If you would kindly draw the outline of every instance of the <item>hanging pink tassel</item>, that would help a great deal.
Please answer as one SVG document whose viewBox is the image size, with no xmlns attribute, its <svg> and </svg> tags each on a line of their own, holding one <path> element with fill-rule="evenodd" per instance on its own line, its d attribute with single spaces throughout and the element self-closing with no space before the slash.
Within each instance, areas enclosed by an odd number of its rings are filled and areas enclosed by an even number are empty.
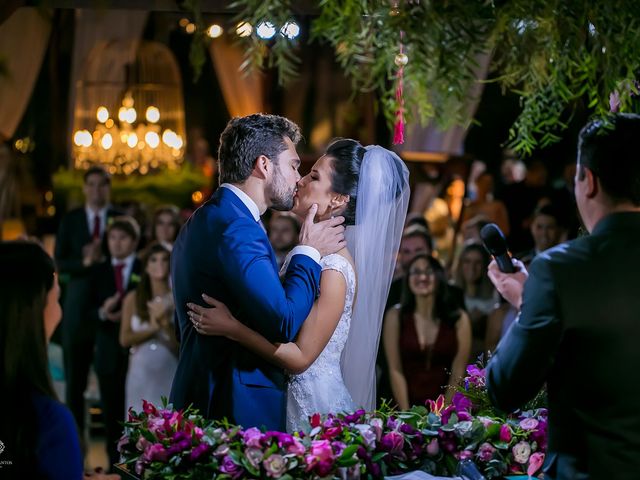
<svg viewBox="0 0 640 480">
<path fill-rule="evenodd" d="M 398 109 L 396 113 L 396 119 L 394 127 L 393 145 L 404 144 L 404 135 L 405 125 L 403 111 L 404 111 L 403 90 L 403 68 L 401 67 L 398 72 L 397 77 L 396 99 L 399 105 Z"/>
<path fill-rule="evenodd" d="M 403 33 L 401 30 L 400 35 L 401 39 L 400 44 L 400 53 L 396 56 L 395 63 L 399 67 L 396 78 L 397 78 L 395 97 L 398 104 L 398 109 L 396 112 L 396 119 L 394 127 L 393 145 L 404 144 L 404 132 L 405 128 L 404 115 L 403 79 L 403 74 L 404 66 L 407 62 L 407 58 L 403 51 Z"/>
</svg>

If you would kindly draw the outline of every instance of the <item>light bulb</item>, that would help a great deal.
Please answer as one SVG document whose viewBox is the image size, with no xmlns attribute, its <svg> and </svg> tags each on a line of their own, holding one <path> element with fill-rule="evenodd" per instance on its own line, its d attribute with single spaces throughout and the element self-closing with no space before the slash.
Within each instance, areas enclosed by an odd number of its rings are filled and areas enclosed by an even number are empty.
<svg viewBox="0 0 640 480">
<path fill-rule="evenodd" d="M 251 24 L 247 22 L 241 22 L 237 25 L 236 29 L 236 33 L 241 37 L 246 37 L 252 34 L 253 28 Z"/>
<path fill-rule="evenodd" d="M 124 107 L 120 107 L 118 111 L 118 117 L 121 122 L 126 122 L 127 114 L 127 108 L 123 106 Z"/>
<path fill-rule="evenodd" d="M 106 107 L 102 106 L 101 106 L 97 109 L 96 116 L 97 120 L 101 123 L 105 123 L 108 119 L 109 117 L 109 113 Z"/>
<path fill-rule="evenodd" d="M 160 113 L 158 108 L 154 106 L 150 106 L 146 109 L 146 113 L 145 115 L 147 120 L 151 123 L 155 123 L 159 121 L 160 117 Z"/>
<path fill-rule="evenodd" d="M 130 148 L 134 148 L 138 143 L 138 138 L 136 133 L 132 133 L 128 136 L 127 140 L 127 144 Z"/>
<path fill-rule="evenodd" d="M 221 36 L 223 32 L 223 28 L 219 25 L 217 24 L 212 24 L 207 30 L 207 35 L 211 38 L 217 38 Z"/>
<path fill-rule="evenodd" d="M 112 147 L 113 143 L 113 139 L 111 134 L 107 133 L 102 137 L 101 144 L 102 148 L 106 150 L 110 149 Z"/>
<path fill-rule="evenodd" d="M 145 134 L 145 141 L 149 146 L 150 148 L 154 149 L 158 147 L 160 140 L 160 139 L 157 133 L 155 132 L 150 131 Z"/>
<path fill-rule="evenodd" d="M 298 24 L 294 21 L 290 21 L 285 24 L 281 29 L 281 34 L 287 38 L 291 40 L 295 39 L 300 33 L 300 28 Z"/>
<path fill-rule="evenodd" d="M 266 40 L 270 39 L 274 36 L 276 32 L 276 28 L 274 26 L 271 22 L 266 21 L 260 23 L 257 28 L 257 35 L 261 38 Z"/>
<path fill-rule="evenodd" d="M 126 122 L 131 124 L 135 122 L 137 115 L 136 110 L 133 108 L 128 108 L 126 112 L 125 119 Z"/>
</svg>

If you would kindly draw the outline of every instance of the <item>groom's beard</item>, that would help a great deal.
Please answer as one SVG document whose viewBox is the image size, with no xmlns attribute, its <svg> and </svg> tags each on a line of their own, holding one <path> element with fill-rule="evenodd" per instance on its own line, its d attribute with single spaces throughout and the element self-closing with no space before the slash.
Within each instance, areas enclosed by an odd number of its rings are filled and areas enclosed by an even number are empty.
<svg viewBox="0 0 640 480">
<path fill-rule="evenodd" d="M 291 187 L 288 187 L 285 180 L 281 174 L 277 166 L 271 183 L 268 187 L 267 193 L 271 203 L 271 208 L 278 211 L 289 211 L 293 208 L 295 191 L 295 186 Z"/>
</svg>

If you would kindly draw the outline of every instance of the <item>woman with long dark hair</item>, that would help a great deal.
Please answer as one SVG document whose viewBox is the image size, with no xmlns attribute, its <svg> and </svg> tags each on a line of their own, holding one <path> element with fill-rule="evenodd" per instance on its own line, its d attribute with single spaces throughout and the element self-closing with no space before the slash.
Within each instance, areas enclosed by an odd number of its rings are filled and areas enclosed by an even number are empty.
<svg viewBox="0 0 640 480">
<path fill-rule="evenodd" d="M 163 396 L 168 398 L 172 381 L 177 365 L 177 344 L 174 333 L 172 293 L 169 282 L 169 251 L 163 244 L 155 243 L 148 247 L 144 254 L 141 280 L 137 288 L 128 294 L 123 301 L 123 313 L 120 331 L 120 342 L 123 347 L 130 347 L 130 354 L 126 385 L 126 405 L 137 410 L 142 409 L 142 399 L 158 404 Z"/>
<path fill-rule="evenodd" d="M 83 464 L 78 435 L 72 413 L 56 399 L 48 367 L 47 343 L 61 319 L 62 311 L 58 300 L 60 291 L 53 261 L 38 244 L 27 242 L 0 242 L 0 439 L 4 447 L 0 472 L 1 478 L 79 479 L 83 478 Z M 101 475 L 93 478 L 106 478 Z"/>
<path fill-rule="evenodd" d="M 392 390 L 395 400 L 401 409 L 408 409 L 411 405 L 422 404 L 429 399 L 434 399 L 443 392 L 447 398 L 452 398 L 453 388 L 464 373 L 471 346 L 471 330 L 468 316 L 451 301 L 443 267 L 434 257 L 419 254 L 410 264 L 407 273 L 403 303 L 388 311 L 385 318 L 383 336 L 384 347 L 388 362 Z"/>
</svg>

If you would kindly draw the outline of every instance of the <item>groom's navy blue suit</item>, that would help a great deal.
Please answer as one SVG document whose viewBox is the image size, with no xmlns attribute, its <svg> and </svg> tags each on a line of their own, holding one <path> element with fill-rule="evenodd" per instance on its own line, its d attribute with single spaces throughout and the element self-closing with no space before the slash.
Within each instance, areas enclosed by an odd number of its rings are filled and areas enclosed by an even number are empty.
<svg viewBox="0 0 640 480">
<path fill-rule="evenodd" d="M 224 337 L 205 336 L 197 333 L 188 318 L 186 304 L 191 302 L 206 306 L 200 294 L 205 293 L 225 303 L 238 319 L 273 342 L 287 342 L 293 340 L 310 311 L 318 291 L 321 267 L 317 262 L 305 255 L 294 255 L 283 281 L 279 279 L 275 256 L 265 232 L 245 203 L 230 189 L 221 186 L 206 203 L 195 212 L 181 230 L 172 253 L 172 280 L 176 309 L 176 322 L 180 345 L 179 363 L 173 382 L 170 400 L 176 408 L 183 408 L 191 404 L 208 418 L 225 418 L 246 427 L 263 425 L 270 429 L 284 430 L 285 424 L 285 372 Z"/>
</svg>

